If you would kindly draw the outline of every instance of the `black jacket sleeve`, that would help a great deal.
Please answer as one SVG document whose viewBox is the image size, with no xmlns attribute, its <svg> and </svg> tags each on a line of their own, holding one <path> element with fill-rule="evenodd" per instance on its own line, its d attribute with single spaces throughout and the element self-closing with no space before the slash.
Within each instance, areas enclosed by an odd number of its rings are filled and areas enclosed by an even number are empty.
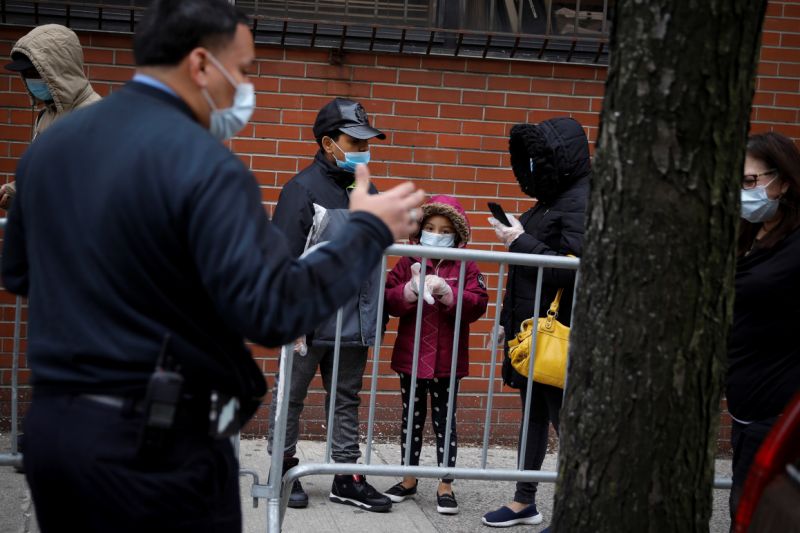
<svg viewBox="0 0 800 533">
<path fill-rule="evenodd" d="M 283 234 L 265 215 L 256 181 L 236 159 L 223 163 L 207 180 L 194 187 L 189 202 L 187 230 L 189 246 L 203 283 L 221 315 L 230 326 L 249 339 L 267 346 L 275 346 L 285 343 L 314 328 L 322 318 L 328 317 L 357 292 L 358 288 L 378 262 L 385 248 L 393 242 L 391 233 L 382 221 L 369 213 L 354 212 L 338 238 L 301 260 L 294 259 Z"/>
<path fill-rule="evenodd" d="M 276 205 L 272 220 L 275 225 L 284 232 L 290 252 L 293 257 L 298 257 L 303 253 L 308 234 L 312 226 L 314 213 L 313 202 L 307 190 L 296 181 L 292 180 L 283 187 Z"/>
<path fill-rule="evenodd" d="M 24 236 L 19 196 L 24 188 L 24 179 L 19 179 L 24 173 L 25 159 L 24 156 L 17 171 L 17 197 L 12 200 L 9 211 L 5 230 L 2 257 L 2 272 L 3 284 L 8 291 L 18 295 L 27 296 L 29 287 L 29 272 L 27 256 L 27 249 Z"/>
</svg>

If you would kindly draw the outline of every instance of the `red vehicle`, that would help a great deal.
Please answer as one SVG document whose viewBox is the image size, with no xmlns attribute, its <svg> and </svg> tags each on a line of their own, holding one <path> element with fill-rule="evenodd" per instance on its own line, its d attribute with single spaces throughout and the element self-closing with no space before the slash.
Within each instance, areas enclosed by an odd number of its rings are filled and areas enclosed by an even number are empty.
<svg viewBox="0 0 800 533">
<path fill-rule="evenodd" d="M 773 427 L 757 454 L 748 474 L 732 528 L 735 533 L 800 533 L 800 393 L 798 393 L 789 404 L 783 414 Z"/>
</svg>

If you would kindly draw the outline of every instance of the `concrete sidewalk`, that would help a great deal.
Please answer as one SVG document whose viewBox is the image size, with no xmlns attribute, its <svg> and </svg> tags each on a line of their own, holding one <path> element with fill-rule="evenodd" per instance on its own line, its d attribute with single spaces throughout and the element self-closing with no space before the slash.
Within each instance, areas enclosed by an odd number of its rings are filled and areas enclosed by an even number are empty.
<svg viewBox="0 0 800 533">
<path fill-rule="evenodd" d="M 427 532 L 489 533 L 495 530 L 481 524 L 481 515 L 511 501 L 514 489 L 512 482 L 456 480 L 453 486 L 461 512 L 453 517 L 437 514 L 435 500 L 436 480 L 420 479 L 417 498 L 394 505 L 390 513 L 369 513 L 356 508 L 332 503 L 327 499 L 333 476 L 310 476 L 301 480 L 310 497 L 310 507 L 301 510 L 287 509 L 283 531 L 289 533 L 361 533 Z M 0 533 L 38 532 L 27 493 L 24 477 L 8 467 L 0 467 Z M 253 533 L 266 531 L 266 504 L 262 499 L 256 509 L 250 496 L 251 477 L 242 477 L 241 486 L 244 532 Z M 259 472 L 261 483 L 265 483 L 269 460 L 266 450 L 266 439 L 242 440 L 240 454 L 241 467 Z M 508 531 L 539 532 L 546 527 L 552 514 L 554 484 L 541 483 L 537 496 L 537 505 L 546 520 L 539 526 L 518 526 Z M 714 512 L 710 526 L 711 533 L 727 533 L 729 529 L 727 505 L 728 491 L 714 490 Z M 505 448 L 489 448 L 488 465 L 493 468 L 512 468 L 515 463 L 516 450 Z M 324 442 L 301 441 L 298 445 L 298 455 L 303 463 L 320 462 L 325 452 Z M 391 444 L 379 444 L 374 447 L 373 463 L 399 464 L 400 446 Z M 480 448 L 459 447 L 458 463 L 459 467 L 478 467 L 480 460 Z M 386 490 L 400 478 L 369 477 L 369 481 L 379 490 Z M 434 446 L 424 446 L 421 459 L 422 465 L 435 465 Z M 717 475 L 730 477 L 730 461 L 717 461 Z M 555 455 L 547 455 L 543 469 L 555 469 Z M 0 438 L 0 450 L 8 450 L 8 438 Z"/>
</svg>

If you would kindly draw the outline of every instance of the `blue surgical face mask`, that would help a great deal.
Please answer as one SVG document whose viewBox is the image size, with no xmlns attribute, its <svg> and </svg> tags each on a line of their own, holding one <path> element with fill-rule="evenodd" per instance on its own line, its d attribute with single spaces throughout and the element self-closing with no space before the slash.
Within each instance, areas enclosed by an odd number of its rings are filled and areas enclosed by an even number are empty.
<svg viewBox="0 0 800 533">
<path fill-rule="evenodd" d="M 741 190 L 741 217 L 752 223 L 758 223 L 771 220 L 776 214 L 779 204 L 779 198 L 773 199 L 769 198 L 766 189 L 777 177 L 765 185 L 756 187 L 752 189 Z"/>
<path fill-rule="evenodd" d="M 41 79 L 26 78 L 25 82 L 32 95 L 37 99 L 41 101 L 52 101 L 53 98 L 45 81 Z"/>
<path fill-rule="evenodd" d="M 455 246 L 455 234 L 438 234 L 422 230 L 420 237 L 420 244 L 424 246 L 443 247 L 449 248 Z"/>
<path fill-rule="evenodd" d="M 231 107 L 220 109 L 216 106 L 207 90 L 203 88 L 203 94 L 211 109 L 209 130 L 212 135 L 221 140 L 228 140 L 242 130 L 249 120 L 255 107 L 255 95 L 253 83 L 237 83 L 226 69 L 214 56 L 209 53 L 208 57 L 210 61 L 223 75 L 226 79 L 235 89 L 234 99 Z"/>
<path fill-rule="evenodd" d="M 334 145 L 341 150 L 345 157 L 344 161 L 339 160 L 334 154 L 337 166 L 348 172 L 354 172 L 357 164 L 368 164 L 370 160 L 370 152 L 369 150 L 362 152 L 358 151 L 354 152 L 345 152 L 336 142 L 331 139 Z"/>
</svg>

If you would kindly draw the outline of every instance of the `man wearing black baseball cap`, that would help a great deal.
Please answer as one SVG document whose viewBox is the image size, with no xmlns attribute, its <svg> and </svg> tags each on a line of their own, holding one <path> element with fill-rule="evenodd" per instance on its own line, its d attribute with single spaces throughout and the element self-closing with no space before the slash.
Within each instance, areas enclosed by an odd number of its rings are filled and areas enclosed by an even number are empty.
<svg viewBox="0 0 800 533">
<path fill-rule="evenodd" d="M 5 65 L 5 69 L 21 75 L 35 106 L 42 105 L 33 127 L 33 139 L 50 126 L 56 119 L 73 110 L 100 100 L 100 96 L 93 90 L 84 73 L 83 64 L 83 51 L 77 36 L 71 29 L 55 24 L 47 24 L 33 29 L 17 41 L 12 49 L 11 62 Z M 15 182 L 11 182 L 0 187 L 0 208 L 7 209 L 10 201 L 16 194 Z"/>
<path fill-rule="evenodd" d="M 353 187 L 355 166 L 360 163 L 366 164 L 370 161 L 369 140 L 373 138 L 386 139 L 385 134 L 371 126 L 364 108 L 359 102 L 337 97 L 325 105 L 318 113 L 313 130 L 319 149 L 312 163 L 291 179 L 282 190 L 271 221 L 285 232 L 291 253 L 299 257 L 310 245 L 329 239 L 346 223 L 349 194 Z M 360 458 L 358 406 L 368 349 L 375 339 L 379 282 L 379 269 L 375 269 L 372 276 L 365 280 L 357 296 L 342 307 L 341 348 L 337 387 L 335 391 L 328 390 L 332 381 L 334 349 L 336 334 L 336 315 L 332 316 L 296 343 L 296 351 L 304 356 L 294 358 L 292 370 L 284 455 L 284 472 L 299 463 L 295 456 L 299 430 L 299 420 L 309 385 L 319 366 L 327 393 L 336 395 L 331 448 L 331 456 L 335 462 L 354 463 Z M 352 505 L 371 511 L 389 511 L 392 501 L 368 484 L 362 475 L 337 475 L 334 479 L 329 498 L 332 502 Z M 308 497 L 299 482 L 295 480 L 289 502 L 290 507 L 300 508 L 308 506 Z M 274 420 L 274 413 L 270 413 L 270 427 Z M 370 184 L 370 194 L 378 191 Z M 271 406 L 277 405 L 274 396 Z"/>
</svg>

